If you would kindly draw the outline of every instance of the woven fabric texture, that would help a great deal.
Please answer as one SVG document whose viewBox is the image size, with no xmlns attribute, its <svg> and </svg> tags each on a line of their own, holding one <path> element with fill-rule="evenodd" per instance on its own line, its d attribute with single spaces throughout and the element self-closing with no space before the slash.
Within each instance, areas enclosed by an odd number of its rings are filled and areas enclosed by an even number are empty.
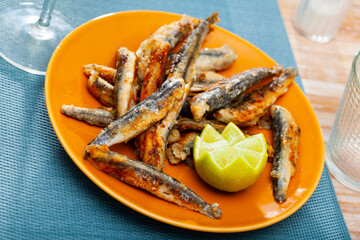
<svg viewBox="0 0 360 240">
<path fill-rule="evenodd" d="M 62 147 L 53 130 L 47 114 L 44 96 L 44 77 L 29 74 L 15 68 L 0 58 L 0 135 L 0 239 L 184 239 L 236 239 L 240 238 L 265 239 L 350 239 L 326 166 L 316 191 L 307 203 L 293 215 L 278 223 L 262 229 L 243 233 L 223 234 L 205 233 L 183 229 L 162 223 L 145 216 L 125 206 L 108 195 L 88 179 L 75 165 Z M 77 26 L 95 17 L 112 12 L 147 9 L 183 13 L 199 18 L 203 18 L 217 10 L 221 19 L 220 26 L 240 36 L 254 44 L 282 65 L 297 67 L 295 62 L 276 0 L 259 1 L 236 0 L 220 1 L 210 0 L 204 1 L 188 0 L 176 1 L 134 0 L 130 1 L 112 0 L 103 1 L 89 0 L 63 0 L 57 2 L 56 9 L 65 14 Z M 19 2 L 11 0 L 1 0 L 0 11 Z M 301 86 L 301 79 L 297 77 L 296 82 Z"/>
</svg>

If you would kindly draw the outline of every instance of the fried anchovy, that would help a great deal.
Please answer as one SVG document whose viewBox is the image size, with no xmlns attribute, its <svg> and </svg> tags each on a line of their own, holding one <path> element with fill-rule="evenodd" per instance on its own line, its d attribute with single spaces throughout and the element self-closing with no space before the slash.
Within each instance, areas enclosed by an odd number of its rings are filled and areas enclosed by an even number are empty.
<svg viewBox="0 0 360 240">
<path fill-rule="evenodd" d="M 164 82 L 163 86 L 152 94 L 152 95 L 132 108 L 126 113 L 103 129 L 95 139 L 89 145 L 104 145 L 111 146 L 114 144 L 127 141 L 144 131 L 152 125 L 165 117 L 178 99 L 182 99 L 184 88 L 184 81 L 180 78 L 171 78 Z"/>
<path fill-rule="evenodd" d="M 116 113 L 117 118 L 125 114 L 131 108 L 136 105 L 137 101 L 137 92 L 138 88 L 135 70 L 136 64 L 136 55 L 124 47 L 120 47 L 117 52 L 116 69 L 117 67 L 116 73 L 114 77 L 114 101 Z"/>
<path fill-rule="evenodd" d="M 273 120 L 272 125 L 274 133 L 274 146 L 275 144 L 274 152 L 273 167 L 271 172 L 271 176 L 273 181 L 273 188 L 275 200 L 280 203 L 286 201 L 287 197 L 287 190 L 289 185 L 290 179 L 295 173 L 298 156 L 298 149 L 300 133 L 300 129 L 295 122 L 289 111 L 280 106 L 274 105 L 271 108 L 271 112 Z"/>
<path fill-rule="evenodd" d="M 141 88 L 142 86 L 142 82 L 145 77 L 148 67 L 149 62 L 150 64 L 152 52 L 161 46 L 162 48 L 166 48 L 171 49 L 180 41 L 192 30 L 193 26 L 193 22 L 188 16 L 184 15 L 181 20 L 173 22 L 167 25 L 164 25 L 161 27 L 153 34 L 147 39 L 142 42 L 136 53 L 138 57 L 137 68 L 137 75 Z M 163 55 L 155 54 L 160 57 L 166 57 L 166 59 L 157 59 L 162 62 L 167 60 L 167 55 Z"/>
<path fill-rule="evenodd" d="M 99 76 L 105 80 L 109 83 L 113 85 L 114 83 L 114 76 L 116 72 L 117 71 L 113 68 L 107 66 L 94 64 L 88 64 L 83 66 L 83 70 L 84 74 L 89 78 L 94 71 L 99 73 Z"/>
<path fill-rule="evenodd" d="M 183 132 L 189 130 L 196 131 L 200 131 L 200 132 L 204 129 L 207 124 L 211 125 L 214 129 L 220 133 L 225 129 L 226 125 L 223 123 L 213 120 L 206 120 L 204 119 L 198 122 L 192 119 L 188 118 L 181 118 L 177 120 L 177 124 L 174 126 L 178 131 Z M 253 135 L 253 134 L 243 129 L 241 129 L 245 136 L 249 136 Z"/>
<path fill-rule="evenodd" d="M 211 31 L 211 27 L 213 23 L 219 22 L 218 14 L 219 13 L 215 12 L 197 26 L 192 33 L 187 39 L 183 45 L 180 51 L 181 59 L 179 63 L 175 67 L 173 72 L 168 77 L 176 76 L 177 77 L 182 77 L 187 84 L 190 80 L 193 80 L 192 72 L 188 70 L 194 67 L 196 61 L 199 55 L 200 48 L 206 36 Z"/>
<path fill-rule="evenodd" d="M 209 87 L 213 84 L 223 79 L 223 75 L 213 72 L 209 71 L 207 72 L 197 72 L 196 75 L 196 79 L 190 89 L 190 93 L 197 93 L 204 90 Z M 114 88 L 110 87 L 110 85 L 106 84 L 106 87 L 102 88 L 102 90 L 101 91 L 97 91 L 97 95 L 100 99 L 101 98 L 101 94 L 107 96 L 112 96 L 113 94 Z M 151 92 L 156 90 L 158 84 L 149 84 L 152 90 L 150 90 L 147 88 L 143 92 L 143 99 L 151 95 Z M 114 75 L 109 74 L 107 79 L 105 79 L 107 82 L 112 84 L 114 80 L 108 81 L 108 78 L 112 76 L 113 77 L 115 76 L 116 70 L 112 68 L 108 67 L 107 66 L 107 70 L 113 70 Z M 102 73 L 101 69 L 97 71 L 100 78 L 106 74 L 106 72 Z M 107 101 L 105 106 L 110 106 L 111 102 Z M 104 81 L 100 80 L 103 86 L 104 84 L 105 86 Z M 163 76 L 162 72 L 157 76 Z M 134 87 L 139 87 L 136 85 L 134 85 Z M 92 66 L 96 64 L 90 64 Z M 153 64 L 153 68 L 155 65 L 157 64 Z M 190 107 L 189 109 L 189 114 L 190 112 Z M 113 106 L 111 105 L 111 107 L 115 107 Z M 160 82 L 162 81 L 157 81 Z"/>
<path fill-rule="evenodd" d="M 161 27 L 150 37 L 141 43 L 140 48 L 136 51 L 139 58 L 137 65 L 137 73 L 138 77 L 141 81 L 140 101 L 142 101 L 151 95 L 156 89 L 160 87 L 163 81 L 167 65 L 168 53 L 179 41 L 187 35 L 193 27 L 192 22 L 185 14 L 181 20 Z M 151 142 L 156 140 L 153 135 L 155 131 L 154 127 L 150 127 L 147 131 L 139 135 L 136 139 L 136 144 L 140 157 L 144 162 L 152 165 L 156 164 L 154 159 L 148 161 L 147 151 L 151 151 L 156 157 L 155 151 L 158 149 L 154 149 Z"/>
<path fill-rule="evenodd" d="M 167 25 L 163 25 L 151 36 L 155 38 L 160 38 L 165 41 L 169 43 L 171 49 L 175 47 L 177 43 L 178 43 L 183 39 L 192 31 L 194 27 L 198 22 L 199 21 L 194 20 L 188 16 L 184 14 L 180 20 L 179 21 L 175 21 Z"/>
<path fill-rule="evenodd" d="M 245 92 L 248 89 L 262 80 L 270 76 L 276 75 L 282 70 L 282 66 L 275 66 L 271 68 L 256 68 L 252 69 L 233 75 L 228 78 L 224 79 L 213 85 L 205 91 L 193 97 L 190 102 L 190 108 L 194 118 L 197 122 L 206 115 L 211 113 L 224 107 L 229 104 L 235 99 Z"/>
<path fill-rule="evenodd" d="M 159 42 L 154 43 L 153 48 L 151 52 L 150 59 L 143 79 L 142 84 L 140 95 L 140 102 L 152 94 L 158 87 L 160 87 L 163 81 L 166 68 L 167 60 L 167 56 L 170 50 L 170 43 L 162 41 L 157 41 Z"/>
<path fill-rule="evenodd" d="M 229 107 L 222 109 L 215 113 L 213 115 L 215 119 L 221 122 L 227 123 L 232 122 L 241 127 L 252 126 L 256 125 L 259 120 L 262 116 L 266 114 L 268 108 L 282 95 L 287 91 L 288 87 L 292 82 L 294 78 L 298 75 L 298 71 L 295 69 L 290 67 L 285 69 L 279 78 L 275 78 L 272 82 L 244 96 L 244 98 L 239 103 L 233 104 Z"/>
<path fill-rule="evenodd" d="M 133 160 L 123 155 L 109 150 L 108 146 L 90 146 L 85 147 L 85 158 L 92 163 L 95 167 L 129 185 L 140 188 L 160 198 L 191 210 L 199 212 L 210 218 L 221 218 L 222 212 L 217 203 L 210 204 L 206 202 L 192 190 L 177 180 L 166 174 L 157 170 L 153 167 L 138 161 Z"/>
<path fill-rule="evenodd" d="M 214 72 L 225 69 L 229 66 L 236 60 L 237 56 L 233 49 L 232 49 L 226 44 L 222 46 L 223 47 L 210 49 L 211 48 L 200 49 L 199 56 L 196 61 L 197 72 L 197 82 L 194 83 L 194 91 L 200 91 L 195 89 L 201 87 L 209 86 L 210 82 L 214 83 L 222 78 L 221 75 Z M 170 44 L 170 50 L 193 28 L 189 18 L 184 17 L 181 21 L 172 23 L 173 25 L 167 25 L 166 29 L 160 28 L 155 34 L 151 36 L 151 40 L 148 41 L 145 48 L 145 42 L 143 48 L 139 48 L 139 54 L 147 48 L 147 64 L 143 64 L 139 63 L 139 65 L 147 66 L 151 60 L 150 60 L 151 52 L 154 48 L 154 45 L 159 41 L 155 38 L 159 38 Z M 95 64 L 85 64 L 83 68 L 84 73 L 87 77 L 91 76 L 92 71 L 98 72 L 99 76 L 114 86 L 114 76 L 117 71 L 113 68 L 107 66 Z M 180 60 L 180 55 L 176 53 L 170 55 L 169 64 L 167 68 L 171 69 L 171 65 Z M 143 72 L 143 79 L 146 71 L 146 67 L 139 72 Z M 158 59 L 163 57 L 156 53 Z M 202 79 L 203 83 L 197 83 Z M 162 33 L 165 36 L 159 37 Z M 152 49 L 148 49 L 151 45 Z M 164 58 L 159 60 L 164 61 Z"/>
<path fill-rule="evenodd" d="M 224 78 L 222 75 L 217 73 L 213 71 L 208 71 L 200 72 L 202 71 L 197 71 L 196 76 L 196 80 L 193 84 L 190 90 L 190 92 L 200 92 L 204 91 L 208 88 L 213 84 L 218 82 Z"/>
<path fill-rule="evenodd" d="M 152 133 L 151 143 L 146 142 L 142 161 L 156 167 L 160 170 L 162 170 L 166 156 L 166 148 L 168 135 L 173 127 L 185 101 L 195 77 L 195 62 L 199 53 L 201 45 L 211 28 L 211 25 L 218 21 L 218 13 L 214 13 L 196 27 L 190 36 L 186 40 L 180 50 L 181 59 L 175 66 L 173 72 L 168 75 L 168 78 L 177 77 L 184 79 L 185 83 L 185 90 L 182 99 L 178 101 L 163 120 L 156 125 L 156 129 Z"/>
<path fill-rule="evenodd" d="M 206 125 L 207 124 L 211 125 L 213 128 L 219 132 L 222 132 L 226 126 L 226 125 L 220 122 L 215 121 L 211 120 L 202 120 L 198 122 L 194 121 L 193 119 L 187 118 L 181 118 L 177 120 L 177 125 L 176 123 L 175 128 L 182 132 L 187 130 L 202 131 Z"/>
<path fill-rule="evenodd" d="M 193 144 L 197 135 L 198 136 L 201 134 L 198 132 L 191 131 L 181 134 L 181 138 L 180 141 L 174 143 L 169 145 L 166 150 L 167 156 L 168 159 L 171 164 L 178 164 L 183 161 L 184 161 L 189 157 L 192 155 Z"/>
<path fill-rule="evenodd" d="M 104 105 L 109 107 L 113 107 L 114 105 L 114 87 L 110 84 L 100 77 L 98 72 L 93 72 L 89 78 L 88 81 L 88 89 L 93 96 L 100 102 Z"/>
<path fill-rule="evenodd" d="M 201 73 L 196 73 L 197 77 L 190 89 L 190 93 L 197 93 L 206 89 L 207 88 L 212 84 L 219 81 L 216 79 L 219 79 L 223 76 L 214 72 L 199 72 Z M 94 89 L 93 90 L 97 99 L 101 99 L 103 98 L 107 100 L 98 100 L 105 103 L 106 106 L 113 107 L 113 102 L 110 98 L 114 93 L 113 87 L 105 83 L 103 82 L 105 81 L 100 80 L 100 84 L 101 83 L 107 87 L 103 87 L 101 91 L 97 90 L 96 88 Z M 182 115 L 186 117 L 192 117 L 192 114 L 189 107 L 188 100 L 184 102 L 184 105 L 181 111 L 181 115 Z M 101 75 L 101 72 L 98 72 L 99 76 Z M 149 92 L 148 90 L 147 95 L 149 95 L 150 91 Z M 114 72 L 116 72 L 115 68 L 114 70 L 113 68 Z"/>
<path fill-rule="evenodd" d="M 175 120 L 177 116 L 177 111 L 174 111 L 174 109 L 179 109 L 182 102 L 179 98 L 172 108 L 165 117 L 165 118 L 158 123 L 154 126 L 146 131 L 145 137 L 143 142 L 144 146 L 143 152 L 139 151 L 141 157 L 143 162 L 155 167 L 160 171 L 163 169 L 166 156 L 166 151 L 167 139 Z"/>
<path fill-rule="evenodd" d="M 83 121 L 91 125 L 97 126 L 104 127 L 108 125 L 116 119 L 115 115 L 115 111 L 111 108 L 102 108 L 92 109 L 76 107 L 72 105 L 63 105 L 61 108 L 61 112 L 65 115 L 72 118 Z"/>
<path fill-rule="evenodd" d="M 212 49 L 206 48 L 201 50 L 198 58 L 196 62 L 196 69 L 200 71 L 219 71 L 225 69 L 231 65 L 237 58 L 237 54 L 236 53 L 231 47 L 226 44 L 221 47 Z"/>
</svg>

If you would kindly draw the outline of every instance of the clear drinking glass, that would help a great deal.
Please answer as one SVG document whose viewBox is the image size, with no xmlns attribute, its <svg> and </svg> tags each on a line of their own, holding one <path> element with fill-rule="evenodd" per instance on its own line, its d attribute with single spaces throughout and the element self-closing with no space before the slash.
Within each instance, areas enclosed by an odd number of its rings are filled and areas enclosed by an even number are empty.
<svg viewBox="0 0 360 240">
<path fill-rule="evenodd" d="M 33 74 L 45 75 L 46 69 L 50 58 L 56 47 L 67 34 L 74 29 L 69 20 L 59 12 L 54 10 L 56 0 L 45 0 L 42 7 L 32 3 L 20 3 L 19 5 L 8 8 L 0 12 L 0 55 L 8 62 L 16 67 Z"/>
<path fill-rule="evenodd" d="M 346 186 L 356 191 L 360 191 L 360 84 L 359 80 L 360 66 L 360 52 L 358 52 L 354 59 L 347 84 L 333 125 L 329 140 L 327 144 L 325 154 L 326 163 L 333 176 Z"/>
<path fill-rule="evenodd" d="M 352 4 L 352 0 L 301 0 L 298 6 L 294 16 L 293 21 L 294 26 L 302 35 L 315 42 L 324 43 L 328 42 L 335 37 L 342 23 Z"/>
</svg>

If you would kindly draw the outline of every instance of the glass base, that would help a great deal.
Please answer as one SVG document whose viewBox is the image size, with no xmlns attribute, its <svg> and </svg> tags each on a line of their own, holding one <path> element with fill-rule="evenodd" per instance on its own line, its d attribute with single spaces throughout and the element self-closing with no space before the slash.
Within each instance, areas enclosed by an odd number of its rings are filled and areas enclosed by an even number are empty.
<svg viewBox="0 0 360 240">
<path fill-rule="evenodd" d="M 300 33 L 300 34 L 308 39 L 313 42 L 320 43 L 327 43 L 332 40 L 335 36 L 321 35 L 310 34 L 303 30 L 297 23 L 295 19 L 292 20 L 294 28 Z"/>
<path fill-rule="evenodd" d="M 355 191 L 360 192 L 360 182 L 356 181 L 350 177 L 345 174 L 342 170 L 338 168 L 331 158 L 326 152 L 325 154 L 325 158 L 326 164 L 329 170 L 334 177 L 341 183 L 345 186 Z"/>
<path fill-rule="evenodd" d="M 32 74 L 45 75 L 48 63 L 53 52 L 62 39 L 71 31 L 75 28 L 72 25 L 59 11 L 53 11 L 51 19 L 50 26 L 46 28 L 39 26 L 37 22 L 41 14 L 42 6 L 31 3 L 20 3 L 19 5 L 6 9 L 0 12 L 0 56 L 2 57 L 8 62 L 16 67 Z"/>
</svg>

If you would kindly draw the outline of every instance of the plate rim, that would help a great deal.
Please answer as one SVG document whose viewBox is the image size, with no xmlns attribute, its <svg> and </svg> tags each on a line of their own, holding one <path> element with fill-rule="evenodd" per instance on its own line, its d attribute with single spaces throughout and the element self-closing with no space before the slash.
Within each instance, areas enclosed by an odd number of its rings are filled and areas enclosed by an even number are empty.
<svg viewBox="0 0 360 240">
<path fill-rule="evenodd" d="M 325 149 L 324 142 L 322 142 L 320 151 L 322 152 L 321 167 L 312 186 L 304 198 L 297 202 L 296 206 L 278 217 L 267 220 L 265 222 L 243 227 L 239 227 L 217 228 L 194 225 L 176 221 L 151 212 L 135 205 L 131 203 L 114 193 L 99 180 L 92 175 L 78 160 L 67 145 L 58 128 L 57 124 L 54 119 L 54 115 L 51 106 L 52 105 L 49 99 L 49 90 L 50 72 L 55 58 L 61 47 L 65 42 L 70 41 L 72 34 L 79 31 L 86 26 L 102 19 L 116 15 L 140 13 L 159 13 L 176 16 L 182 16 L 182 14 L 164 11 L 144 10 L 131 10 L 125 11 L 107 13 L 91 19 L 77 27 L 62 40 L 54 51 L 51 57 L 46 71 L 44 88 L 45 102 L 49 118 L 56 135 L 65 151 L 80 170 L 94 183 L 105 192 L 118 201 L 130 208 L 146 216 L 170 225 L 187 229 L 205 232 L 224 233 L 244 232 L 259 229 L 270 226 L 287 218 L 299 210 L 310 198 L 312 196 L 318 185 L 322 175 L 324 167 L 325 155 Z M 215 25 L 214 28 L 224 32 L 241 41 L 250 47 L 258 50 L 259 54 L 273 62 L 274 64 L 278 64 L 272 58 L 259 48 L 250 42 L 234 33 L 219 26 Z M 319 122 L 313 109 L 303 90 L 302 90 L 295 81 L 294 87 L 301 92 L 301 96 L 310 108 L 312 117 L 316 120 L 316 129 L 318 129 L 321 137 L 323 140 L 323 136 Z"/>
</svg>

